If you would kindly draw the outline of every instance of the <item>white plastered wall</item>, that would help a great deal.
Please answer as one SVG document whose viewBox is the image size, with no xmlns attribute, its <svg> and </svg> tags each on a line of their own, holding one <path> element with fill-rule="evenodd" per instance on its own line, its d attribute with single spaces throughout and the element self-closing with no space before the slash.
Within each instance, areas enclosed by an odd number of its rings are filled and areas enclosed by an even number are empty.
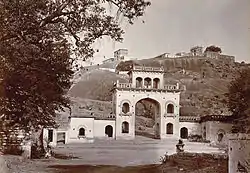
<svg viewBox="0 0 250 173">
<path fill-rule="evenodd" d="M 106 134 L 105 133 L 105 127 L 109 125 L 112 126 L 113 130 L 112 138 L 116 137 L 115 136 L 115 120 L 94 120 L 94 137 L 97 138 L 107 138 Z"/>
<path fill-rule="evenodd" d="M 179 125 L 179 130 L 180 132 L 181 128 L 186 127 L 188 130 L 188 136 L 191 135 L 202 135 L 201 130 L 201 124 L 197 122 L 180 122 Z"/>
<path fill-rule="evenodd" d="M 85 142 L 92 141 L 94 137 L 94 118 L 79 118 L 71 117 L 70 121 L 70 125 L 68 131 L 68 138 L 67 143 L 74 143 Z M 80 138 L 78 137 L 80 128 L 84 128 L 85 130 L 85 138 Z"/>
<path fill-rule="evenodd" d="M 120 90 L 116 90 L 114 94 L 116 94 L 115 100 L 116 104 L 116 139 L 134 139 L 135 135 L 135 106 L 138 101 L 148 98 L 156 101 L 159 102 L 160 106 L 160 123 L 160 138 L 174 137 L 178 138 L 179 134 L 179 107 L 180 93 L 168 92 L 158 92 L 160 91 L 153 92 L 155 91 L 149 92 L 140 90 L 138 91 Z M 125 116 L 121 116 L 122 110 L 122 104 L 125 102 L 129 103 L 130 109 L 130 110 L 129 114 Z M 174 127 L 173 131 L 174 135 L 167 135 L 166 132 L 166 124 L 168 123 L 172 123 Z M 122 122 L 123 122 L 126 121 L 129 123 L 129 132 L 128 134 L 124 133 L 122 133 Z M 174 114 L 166 114 L 167 110 L 166 110 L 168 102 L 174 104 Z"/>
</svg>

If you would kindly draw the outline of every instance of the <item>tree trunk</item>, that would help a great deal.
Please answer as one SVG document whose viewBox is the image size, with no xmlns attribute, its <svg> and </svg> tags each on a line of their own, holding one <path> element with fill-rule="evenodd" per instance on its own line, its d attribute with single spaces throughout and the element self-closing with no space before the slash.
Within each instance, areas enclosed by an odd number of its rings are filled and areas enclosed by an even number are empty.
<svg viewBox="0 0 250 173">
<path fill-rule="evenodd" d="M 43 129 L 41 129 L 37 130 L 38 131 L 32 133 L 31 136 L 31 142 L 32 140 L 31 147 L 31 158 L 33 159 L 37 159 L 41 158 L 45 156 L 45 150 L 44 146 L 43 133 Z"/>
</svg>

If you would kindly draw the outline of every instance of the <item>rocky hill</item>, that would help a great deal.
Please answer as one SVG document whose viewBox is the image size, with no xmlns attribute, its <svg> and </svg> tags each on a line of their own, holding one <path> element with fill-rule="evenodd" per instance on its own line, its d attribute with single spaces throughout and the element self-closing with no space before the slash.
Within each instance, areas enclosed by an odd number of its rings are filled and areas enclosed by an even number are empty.
<svg viewBox="0 0 250 173">
<path fill-rule="evenodd" d="M 232 79 L 236 76 L 239 70 L 244 67 L 249 66 L 249 64 L 238 63 L 230 62 L 224 59 L 213 59 L 201 57 L 164 58 L 159 57 L 155 58 L 142 60 L 123 62 L 117 65 L 116 70 L 120 71 L 129 70 L 133 64 L 149 66 L 163 66 L 166 72 L 165 75 L 165 83 L 174 83 L 178 82 L 182 85 L 186 85 L 186 91 L 181 94 L 181 115 L 190 116 L 199 116 L 213 114 L 230 114 L 227 109 L 224 103 L 224 95 L 227 91 L 227 87 Z M 128 80 L 126 75 L 119 75 L 116 73 L 105 70 L 102 70 L 97 68 L 86 71 L 82 70 L 79 74 L 78 80 L 69 92 L 69 95 L 73 97 L 79 97 L 85 99 L 99 100 L 106 101 L 111 101 L 111 90 L 115 81 L 119 80 L 124 83 Z"/>
<path fill-rule="evenodd" d="M 113 72 L 106 70 L 102 70 L 98 68 L 94 69 L 93 69 L 86 71 L 83 70 L 75 75 L 79 76 L 76 78 L 75 76 L 75 80 L 73 85 L 68 94 L 72 97 L 86 98 L 96 100 L 109 101 L 113 100 L 112 99 L 111 89 L 113 88 L 114 83 L 118 80 L 122 82 L 126 82 L 127 80 L 127 76 L 121 75 L 119 75 Z"/>
</svg>

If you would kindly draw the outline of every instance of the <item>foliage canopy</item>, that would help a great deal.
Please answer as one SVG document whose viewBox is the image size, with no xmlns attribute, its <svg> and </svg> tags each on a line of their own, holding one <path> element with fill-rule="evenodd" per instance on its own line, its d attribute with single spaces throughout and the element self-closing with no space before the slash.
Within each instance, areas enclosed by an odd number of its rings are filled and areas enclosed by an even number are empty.
<svg viewBox="0 0 250 173">
<path fill-rule="evenodd" d="M 122 41 L 123 32 L 116 19 L 116 15 L 108 14 L 105 5 L 109 5 L 114 6 L 118 13 L 126 17 L 131 24 L 139 17 L 143 15 L 146 8 L 151 3 L 144 0 L 38 0 L 0 0 L 0 114 L 1 120 L 9 120 L 12 127 L 16 125 L 27 130 L 50 126 L 55 126 L 55 121 L 56 111 L 60 111 L 69 106 L 69 100 L 65 95 L 71 84 L 71 78 L 73 74 L 72 67 L 74 60 L 72 55 L 82 58 L 84 60 L 92 56 L 94 52 L 92 45 L 97 39 L 107 36 L 116 41 Z"/>
<path fill-rule="evenodd" d="M 221 48 L 213 45 L 209 46 L 205 49 L 205 52 L 209 52 L 207 51 L 213 52 L 222 53 L 222 52 Z"/>
<path fill-rule="evenodd" d="M 240 71 L 239 76 L 231 82 L 229 87 L 229 91 L 226 96 L 227 96 L 228 100 L 228 105 L 229 109 L 233 114 L 235 121 L 236 128 L 238 129 L 237 132 L 239 131 L 241 132 L 245 132 L 249 129 L 245 127 L 249 127 L 250 123 L 250 68 L 247 67 Z"/>
</svg>

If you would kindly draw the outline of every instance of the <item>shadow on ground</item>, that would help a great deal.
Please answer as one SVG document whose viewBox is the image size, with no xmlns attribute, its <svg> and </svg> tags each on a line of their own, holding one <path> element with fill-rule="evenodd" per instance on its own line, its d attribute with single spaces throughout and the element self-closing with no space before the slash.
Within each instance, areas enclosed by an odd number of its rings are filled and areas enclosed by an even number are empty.
<svg viewBox="0 0 250 173">
<path fill-rule="evenodd" d="M 227 165 L 228 159 L 223 156 L 216 156 L 208 154 L 200 153 L 202 154 L 186 153 L 177 154 L 170 156 L 166 158 L 166 162 L 162 164 L 156 164 L 136 166 L 119 167 L 119 166 L 95 165 L 52 165 L 48 167 L 55 173 L 111 173 L 177 173 L 181 172 L 190 173 L 227 173 Z"/>
</svg>

